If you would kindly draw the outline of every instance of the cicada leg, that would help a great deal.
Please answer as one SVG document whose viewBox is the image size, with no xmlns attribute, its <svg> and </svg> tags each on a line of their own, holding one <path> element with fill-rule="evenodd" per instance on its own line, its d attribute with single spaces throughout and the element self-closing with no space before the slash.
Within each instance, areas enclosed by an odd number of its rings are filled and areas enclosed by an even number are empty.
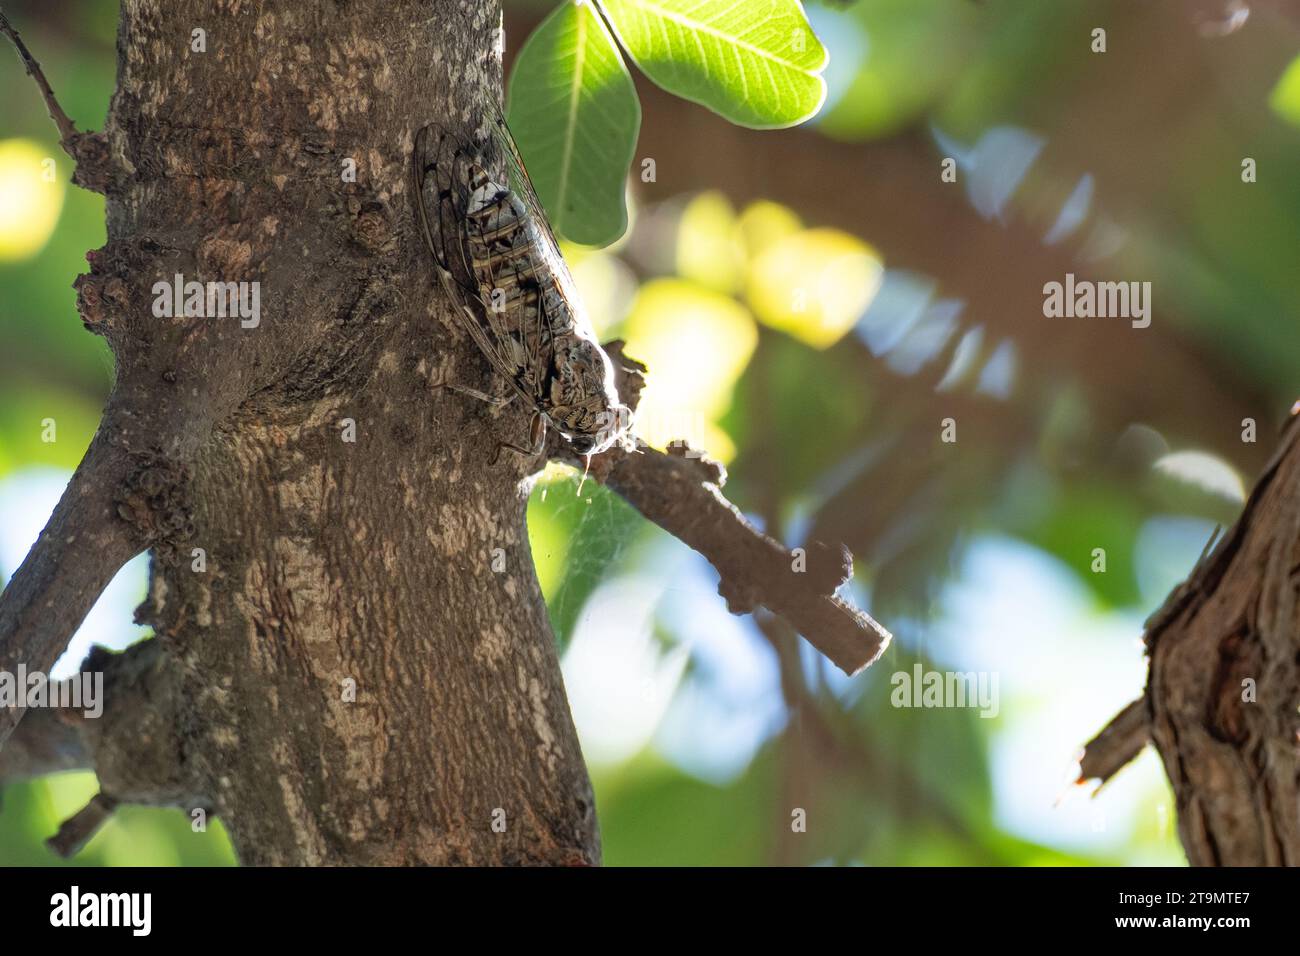
<svg viewBox="0 0 1300 956">
<path fill-rule="evenodd" d="M 531 447 L 521 445 L 507 441 L 500 441 L 489 463 L 493 465 L 499 460 L 501 449 L 507 448 L 518 453 L 526 458 L 536 457 L 543 449 L 546 433 L 546 420 L 540 412 L 535 412 L 531 420 L 530 429 Z M 501 396 L 493 396 L 471 387 L 441 380 L 431 383 L 431 389 L 444 388 L 470 397 L 495 407 L 502 407 L 512 402 L 517 395 L 513 391 Z"/>
<path fill-rule="evenodd" d="M 511 449 L 526 458 L 533 458 L 542 452 L 544 446 L 546 434 L 546 421 L 541 412 L 535 412 L 532 418 L 530 426 L 530 438 L 532 442 L 531 448 L 506 441 L 501 441 L 489 464 L 494 464 L 499 460 L 501 449 Z"/>
<path fill-rule="evenodd" d="M 444 379 L 440 379 L 430 383 L 430 387 L 435 390 L 443 388 L 459 393 L 478 400 L 495 407 L 502 407 L 512 402 L 516 396 L 515 391 L 507 391 L 504 395 L 493 396 L 474 388 L 456 383 L 448 382 Z"/>
</svg>

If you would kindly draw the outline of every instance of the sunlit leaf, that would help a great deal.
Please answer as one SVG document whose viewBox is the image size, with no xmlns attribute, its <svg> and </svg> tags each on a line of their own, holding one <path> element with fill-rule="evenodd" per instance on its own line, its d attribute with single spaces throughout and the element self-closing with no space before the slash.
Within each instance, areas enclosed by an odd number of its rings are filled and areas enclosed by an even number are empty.
<svg viewBox="0 0 1300 956">
<path fill-rule="evenodd" d="M 627 353 L 648 364 L 649 372 L 637 415 L 637 433 L 650 444 L 661 448 L 673 440 L 686 439 L 720 458 L 724 451 L 708 445 L 710 428 L 730 404 L 733 386 L 748 362 L 757 344 L 757 328 L 748 311 L 733 299 L 681 280 L 661 279 L 647 283 L 641 288 L 626 324 Z"/>
<path fill-rule="evenodd" d="M 1201 491 L 1236 502 L 1244 502 L 1246 495 L 1245 487 L 1241 476 L 1234 467 L 1218 456 L 1203 451 L 1188 450 L 1167 454 L 1158 459 L 1153 466 L 1156 472 L 1191 486 Z"/>
<path fill-rule="evenodd" d="M 684 209 L 679 222 L 676 258 L 678 274 L 717 291 L 730 293 L 736 291 L 742 279 L 742 250 L 737 242 L 735 210 L 720 192 L 708 192 L 693 198 Z"/>
<path fill-rule="evenodd" d="M 638 513 L 614 494 L 593 481 L 584 482 L 569 467 L 552 464 L 538 481 L 529 500 L 527 518 L 531 551 L 558 645 L 566 648 L 585 604 L 597 587 L 618 571 L 618 559 L 635 540 L 637 532 L 645 523 Z"/>
<path fill-rule="evenodd" d="M 563 493 L 570 480 L 570 469 L 551 461 L 536 482 L 528 503 L 527 526 L 534 567 L 544 596 L 549 603 L 562 584 L 572 528 L 566 525 L 550 496 Z"/>
<path fill-rule="evenodd" d="M 749 204 L 742 212 L 737 225 L 745 250 L 751 257 L 762 253 L 775 243 L 799 231 L 803 227 L 800 218 L 787 207 L 775 202 L 763 200 Z"/>
<path fill-rule="evenodd" d="M 861 318 L 880 286 L 885 270 L 873 248 L 850 234 L 832 229 L 815 229 L 797 233 L 775 243 L 751 262 L 747 296 L 760 320 L 815 347 L 824 349 L 840 339 Z"/>
<path fill-rule="evenodd" d="M 1300 56 L 1297 56 L 1286 68 L 1271 94 L 1269 104 L 1274 112 L 1291 124 L 1300 126 Z"/>
<path fill-rule="evenodd" d="M 829 56 L 807 22 L 801 3 L 791 0 L 599 0 L 625 50 L 652 81 L 668 91 L 705 106 L 737 124 L 757 128 L 780 128 L 795 125 L 814 116 L 827 96 L 822 74 Z"/>
<path fill-rule="evenodd" d="M 537 193 L 556 232 L 577 242 L 599 247 L 618 238 L 628 226 L 623 191 L 640 127 L 640 107 L 632 81 L 615 43 L 592 5 L 564 3 L 538 26 L 521 48 L 510 78 L 507 118 Z"/>
<path fill-rule="evenodd" d="M 63 168 L 59 169 L 54 155 L 33 141 L 25 139 L 0 140 L 0 261 L 26 259 L 38 253 L 53 233 L 63 205 L 66 181 L 70 172 L 67 160 L 63 160 Z"/>
</svg>

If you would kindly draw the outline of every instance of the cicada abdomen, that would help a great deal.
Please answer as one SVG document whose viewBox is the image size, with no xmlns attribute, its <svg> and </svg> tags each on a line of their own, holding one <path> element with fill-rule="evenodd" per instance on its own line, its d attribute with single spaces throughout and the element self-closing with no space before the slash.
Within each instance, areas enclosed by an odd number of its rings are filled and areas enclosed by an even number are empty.
<svg viewBox="0 0 1300 956">
<path fill-rule="evenodd" d="M 488 144 L 471 154 L 434 125 L 419 130 L 415 146 L 415 186 L 426 238 L 448 293 L 461 299 L 463 324 L 492 366 L 536 412 L 536 424 L 551 423 L 580 454 L 599 453 L 621 439 L 630 424 L 628 410 L 619 402 L 610 361 L 597 341 L 572 280 L 503 123 L 499 123 L 502 141 L 493 142 L 497 156 L 488 155 Z M 494 158 L 508 168 L 513 189 L 488 173 Z"/>
</svg>

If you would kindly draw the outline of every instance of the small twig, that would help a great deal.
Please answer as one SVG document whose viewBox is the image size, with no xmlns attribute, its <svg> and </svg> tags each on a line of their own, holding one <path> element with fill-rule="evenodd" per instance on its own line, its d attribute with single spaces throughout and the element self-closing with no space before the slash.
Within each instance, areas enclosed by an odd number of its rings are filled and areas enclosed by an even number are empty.
<svg viewBox="0 0 1300 956">
<path fill-rule="evenodd" d="M 1085 746 L 1080 762 L 1079 782 L 1095 779 L 1105 782 L 1137 756 L 1150 741 L 1150 732 L 1145 699 L 1139 699 L 1132 702 L 1116 715 L 1098 735 Z"/>
<path fill-rule="evenodd" d="M 101 791 L 94 796 L 87 805 L 80 810 L 72 817 L 62 823 L 57 833 L 46 841 L 47 845 L 61 857 L 68 858 L 77 854 L 116 810 L 119 802 Z"/>
<path fill-rule="evenodd" d="M 762 605 L 784 619 L 849 676 L 874 663 L 891 639 L 890 633 L 868 615 L 837 596 L 835 591 L 852 576 L 852 557 L 846 548 L 812 542 L 798 561 L 792 551 L 754 527 L 720 491 L 726 474 L 720 465 L 682 445 L 669 455 L 643 445 L 634 449 L 616 447 L 587 462 L 576 457 L 563 443 L 553 442 L 552 454 L 580 468 L 589 467 L 591 476 L 620 495 L 646 517 L 707 558 L 720 574 L 719 590 L 734 613 L 747 613 Z M 622 355 L 621 341 L 605 345 L 614 362 L 620 397 L 630 407 L 635 407 L 643 381 L 644 366 Z"/>
<path fill-rule="evenodd" d="M 0 790 L 12 783 L 40 777 L 51 773 L 91 768 L 91 758 L 78 722 L 65 719 L 65 715 L 55 708 L 30 710 L 22 721 L 18 730 L 0 750 Z"/>
<path fill-rule="evenodd" d="M 58 103 L 54 93 L 39 64 L 27 48 L 16 29 L 12 26 L 3 11 L 0 11 L 0 31 L 7 35 L 13 43 L 23 63 L 27 73 L 35 80 L 45 101 L 51 117 L 59 129 L 63 148 L 76 160 L 77 155 L 74 149 L 75 139 L 78 135 L 72 121 Z"/>
<path fill-rule="evenodd" d="M 784 619 L 847 674 L 854 675 L 876 660 L 888 643 L 891 635 L 867 614 L 855 608 L 833 593 L 853 567 L 844 550 L 808 548 L 806 571 L 797 571 L 794 553 L 754 527 L 722 493 L 714 463 L 643 448 L 633 454 L 620 449 L 605 455 L 607 468 L 592 467 L 592 474 L 630 503 L 645 516 L 709 559 L 720 574 L 719 590 L 734 613 L 749 613 L 761 604 Z"/>
<path fill-rule="evenodd" d="M 61 147 L 74 161 L 73 182 L 85 189 L 106 195 L 118 174 L 109 155 L 107 140 L 102 133 L 78 132 L 72 121 L 60 106 L 41 68 L 3 12 L 0 10 L 0 32 L 8 36 L 13 43 L 28 74 L 33 77 L 45 101 L 49 113 L 59 130 Z"/>
</svg>

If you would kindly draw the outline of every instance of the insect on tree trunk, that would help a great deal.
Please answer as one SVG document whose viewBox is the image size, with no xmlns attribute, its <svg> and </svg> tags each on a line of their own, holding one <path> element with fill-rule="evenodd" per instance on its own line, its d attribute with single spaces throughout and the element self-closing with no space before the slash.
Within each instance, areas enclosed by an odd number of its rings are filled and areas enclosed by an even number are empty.
<svg viewBox="0 0 1300 956">
<path fill-rule="evenodd" d="M 149 597 L 138 614 L 159 636 L 112 666 L 95 765 L 107 798 L 216 811 L 245 864 L 596 863 L 600 857 L 593 803 L 525 533 L 525 462 L 508 454 L 488 466 L 501 440 L 527 433 L 528 414 L 518 407 L 495 410 L 431 385 L 441 379 L 487 382 L 483 360 L 455 325 L 413 221 L 409 165 L 414 131 L 431 119 L 471 135 L 502 91 L 497 3 L 422 2 L 249 4 L 167 0 L 123 0 L 117 82 L 104 136 L 108 239 L 79 283 L 82 318 L 115 349 L 118 376 L 99 434 L 72 487 L 102 489 L 63 524 L 78 530 L 116 514 L 101 540 L 84 533 L 114 569 L 143 546 L 155 546 Z M 154 285 L 184 281 L 258 283 L 260 319 L 156 316 Z M 32 566 L 14 578 L 32 604 L 59 585 Z M 38 637 L 6 654 L 49 669 L 55 645 Z M 150 709 L 120 706 L 121 697 L 148 688 Z"/>
</svg>

